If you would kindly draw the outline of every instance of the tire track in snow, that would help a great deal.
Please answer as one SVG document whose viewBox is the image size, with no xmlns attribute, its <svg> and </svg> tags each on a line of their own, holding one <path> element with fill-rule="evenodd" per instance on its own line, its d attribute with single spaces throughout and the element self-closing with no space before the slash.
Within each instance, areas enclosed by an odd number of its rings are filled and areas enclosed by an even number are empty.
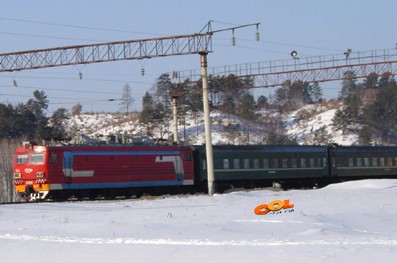
<svg viewBox="0 0 397 263">
<path fill-rule="evenodd" d="M 94 238 L 72 237 L 40 236 L 19 235 L 6 234 L 0 235 L 0 239 L 7 240 L 30 241 L 50 242 L 59 243 L 67 243 L 86 244 L 103 245 L 101 244 L 109 245 L 113 244 L 118 245 L 158 245 L 181 246 L 290 246 L 313 245 L 326 245 L 330 246 L 335 245 L 370 245 L 393 246 L 397 246 L 397 240 L 393 239 L 387 240 L 383 239 L 361 240 L 345 240 L 341 239 L 337 240 L 316 240 L 304 241 L 282 240 L 231 240 L 227 241 L 203 239 L 199 240 L 194 239 L 190 240 L 158 239 L 147 239 L 125 238 Z"/>
</svg>

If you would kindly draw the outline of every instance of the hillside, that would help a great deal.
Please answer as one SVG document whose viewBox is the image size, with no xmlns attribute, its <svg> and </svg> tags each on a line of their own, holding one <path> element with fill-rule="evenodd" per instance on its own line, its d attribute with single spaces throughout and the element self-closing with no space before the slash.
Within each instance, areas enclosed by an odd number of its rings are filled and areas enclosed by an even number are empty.
<svg viewBox="0 0 397 263">
<path fill-rule="evenodd" d="M 75 135 L 86 135 L 90 137 L 105 140 L 108 135 L 127 135 L 135 137 L 165 138 L 163 139 L 173 138 L 172 132 L 174 123 L 172 119 L 150 127 L 146 127 L 138 121 L 138 113 L 133 113 L 128 116 L 123 113 L 86 113 L 72 116 L 64 122 L 68 132 Z M 299 144 L 315 144 L 314 136 L 318 133 L 319 129 L 323 128 L 330 137 L 332 142 L 342 145 L 348 145 L 355 144 L 357 140 L 357 134 L 342 134 L 342 132 L 336 130 L 332 123 L 332 120 L 336 111 L 341 105 L 334 102 L 322 103 L 324 104 L 307 105 L 301 109 L 287 114 L 282 114 L 269 110 L 262 110 L 258 112 L 259 118 L 263 119 L 270 118 L 281 119 L 285 127 L 286 132 L 288 136 L 295 137 Z M 212 140 L 213 144 L 261 144 L 268 135 L 261 123 L 247 122 L 235 116 L 224 114 L 219 111 L 212 111 L 210 117 L 212 124 Z M 180 141 L 185 141 L 189 144 L 203 144 L 205 140 L 204 135 L 204 122 L 202 114 L 195 115 L 189 112 L 184 115 L 184 120 L 180 118 L 178 126 L 178 135 Z"/>
</svg>

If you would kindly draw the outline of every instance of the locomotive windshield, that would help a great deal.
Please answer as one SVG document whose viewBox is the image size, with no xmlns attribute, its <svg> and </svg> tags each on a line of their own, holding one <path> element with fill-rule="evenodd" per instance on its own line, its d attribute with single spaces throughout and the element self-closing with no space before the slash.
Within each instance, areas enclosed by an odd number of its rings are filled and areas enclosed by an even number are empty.
<svg viewBox="0 0 397 263">
<path fill-rule="evenodd" d="M 26 154 L 22 155 L 18 155 L 16 161 L 17 164 L 24 164 L 28 162 L 28 155 Z"/>
<path fill-rule="evenodd" d="M 44 163 L 44 154 L 31 154 L 30 159 L 30 163 L 35 164 L 39 164 Z"/>
<path fill-rule="evenodd" d="M 21 155 L 17 155 L 16 162 L 18 164 L 25 164 L 29 163 L 34 164 L 43 164 L 44 162 L 44 154 L 31 154 L 30 156 L 27 154 L 19 154 Z"/>
</svg>

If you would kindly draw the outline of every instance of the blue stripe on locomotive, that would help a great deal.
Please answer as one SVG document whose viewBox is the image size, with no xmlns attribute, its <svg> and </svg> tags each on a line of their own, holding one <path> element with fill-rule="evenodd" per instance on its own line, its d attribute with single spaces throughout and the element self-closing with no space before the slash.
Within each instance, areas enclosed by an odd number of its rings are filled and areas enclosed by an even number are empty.
<svg viewBox="0 0 397 263">
<path fill-rule="evenodd" d="M 64 169 L 69 169 L 73 168 L 73 158 L 71 157 L 78 156 L 102 156 L 111 155 L 115 156 L 132 155 L 176 155 L 180 154 L 180 151 L 153 151 L 149 152 L 137 151 L 120 151 L 116 152 L 112 151 L 65 151 L 64 153 L 64 157 L 62 167 Z"/>
</svg>

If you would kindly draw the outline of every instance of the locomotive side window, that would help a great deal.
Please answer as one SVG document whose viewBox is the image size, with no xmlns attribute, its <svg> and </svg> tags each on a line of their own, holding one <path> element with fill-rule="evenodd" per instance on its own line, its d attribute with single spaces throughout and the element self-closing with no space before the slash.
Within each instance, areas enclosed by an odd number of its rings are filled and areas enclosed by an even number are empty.
<svg viewBox="0 0 397 263">
<path fill-rule="evenodd" d="M 327 167 L 327 159 L 325 158 L 323 158 L 323 166 L 324 168 Z"/>
<path fill-rule="evenodd" d="M 354 158 L 348 158 L 348 165 L 349 167 L 353 167 L 354 166 L 353 159 Z"/>
<path fill-rule="evenodd" d="M 254 159 L 253 161 L 254 169 L 259 169 L 259 160 L 258 159 Z"/>
<path fill-rule="evenodd" d="M 385 166 L 385 161 L 384 157 L 381 157 L 379 160 L 379 165 L 381 166 Z"/>
<path fill-rule="evenodd" d="M 362 165 L 362 159 L 361 158 L 357 158 L 357 167 L 361 167 Z"/>
<path fill-rule="evenodd" d="M 250 169 L 250 166 L 249 159 L 244 159 L 244 169 Z"/>
<path fill-rule="evenodd" d="M 50 162 L 53 163 L 58 163 L 58 154 L 51 153 L 50 158 Z"/>
<path fill-rule="evenodd" d="M 393 164 L 393 162 L 391 157 L 390 157 L 388 158 L 387 159 L 387 166 L 392 166 Z"/>
<path fill-rule="evenodd" d="M 44 155 L 42 154 L 31 154 L 30 159 L 30 163 L 39 164 L 39 163 L 43 163 L 44 161 Z"/>
<path fill-rule="evenodd" d="M 240 169 L 240 160 L 238 159 L 234 159 L 234 169 Z"/>
<path fill-rule="evenodd" d="M 24 164 L 28 162 L 28 155 L 18 155 L 17 158 L 16 163 L 19 164 Z"/>
<path fill-rule="evenodd" d="M 223 169 L 230 169 L 229 162 L 229 160 L 228 159 L 224 159 L 223 162 Z"/>
<path fill-rule="evenodd" d="M 375 157 L 373 157 L 372 160 L 372 166 L 376 167 L 377 166 L 378 166 L 377 158 Z"/>
<path fill-rule="evenodd" d="M 368 167 L 369 165 L 369 158 L 365 157 L 367 158 L 364 158 L 364 166 Z"/>
</svg>

